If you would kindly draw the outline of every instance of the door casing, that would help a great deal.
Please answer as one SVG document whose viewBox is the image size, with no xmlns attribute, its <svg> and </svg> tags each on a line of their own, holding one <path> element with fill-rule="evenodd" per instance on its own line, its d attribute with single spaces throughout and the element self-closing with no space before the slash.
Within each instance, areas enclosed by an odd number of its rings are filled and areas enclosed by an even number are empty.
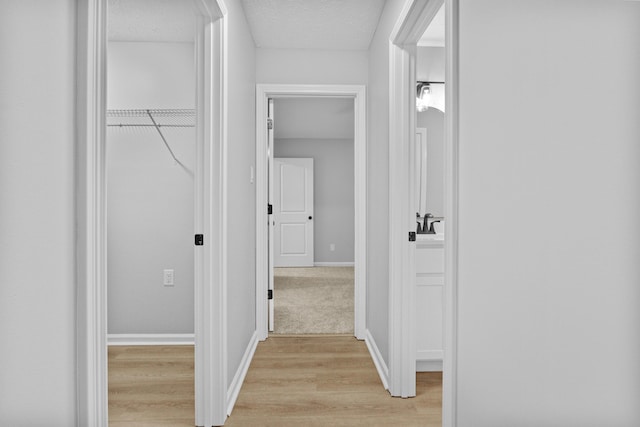
<svg viewBox="0 0 640 427">
<path fill-rule="evenodd" d="M 193 0 L 184 5 L 192 5 L 198 18 L 196 34 L 197 88 L 197 147 L 195 224 L 204 235 L 205 245 L 195 248 L 195 370 L 196 424 L 202 426 L 222 425 L 227 415 L 226 370 L 226 261 L 226 219 L 223 208 L 226 204 L 226 149 L 227 10 L 224 0 Z M 75 168 L 76 196 L 76 278 L 77 300 L 76 311 L 77 333 L 77 424 L 89 427 L 108 427 L 107 358 L 106 195 L 105 169 L 107 0 L 85 0 L 77 3 L 77 40 L 76 164 Z"/>
<path fill-rule="evenodd" d="M 458 215 L 458 182 L 459 170 L 458 147 L 458 104 L 459 89 L 458 68 L 459 0 L 408 0 L 403 9 L 390 36 L 390 143 L 390 184 L 390 205 L 397 208 L 390 210 L 390 293 L 391 297 L 390 310 L 389 365 L 390 391 L 393 395 L 404 396 L 415 395 L 415 331 L 416 325 L 413 295 L 415 287 L 415 243 L 407 242 L 406 233 L 415 229 L 415 212 L 411 212 L 409 195 L 414 194 L 410 177 L 406 172 L 412 168 L 411 152 L 415 142 L 416 47 L 418 41 L 443 3 L 445 4 L 445 79 L 446 83 L 445 148 L 445 252 L 443 392 L 442 426 L 448 427 L 456 426 L 457 324 Z"/>
<path fill-rule="evenodd" d="M 354 158 L 355 192 L 355 298 L 354 334 L 357 339 L 364 339 L 366 327 L 366 233 L 367 184 L 366 115 L 366 93 L 364 85 L 304 85 L 258 84 L 256 88 L 256 260 L 256 331 L 260 340 L 264 340 L 268 337 L 267 294 L 269 278 L 268 229 L 268 217 L 267 210 L 269 192 L 267 174 L 268 142 L 267 116 L 269 99 L 279 98 L 312 97 L 335 98 L 352 98 L 354 102 Z"/>
</svg>

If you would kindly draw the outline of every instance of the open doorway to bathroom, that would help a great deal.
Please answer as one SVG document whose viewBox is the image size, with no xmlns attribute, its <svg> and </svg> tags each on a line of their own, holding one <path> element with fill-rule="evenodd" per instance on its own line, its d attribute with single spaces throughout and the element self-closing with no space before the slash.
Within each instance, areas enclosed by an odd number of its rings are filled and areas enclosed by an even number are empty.
<svg viewBox="0 0 640 427">
<path fill-rule="evenodd" d="M 401 298 L 391 303 L 390 327 L 392 340 L 409 330 L 408 336 L 415 341 L 396 357 L 391 358 L 390 367 L 400 371 L 397 395 L 416 396 L 424 384 L 431 384 L 440 393 L 428 406 L 443 414 L 442 423 L 448 425 L 446 402 L 450 377 L 443 376 L 443 371 L 450 374 L 452 356 L 449 337 L 452 326 L 450 322 L 451 262 L 455 262 L 455 238 L 450 242 L 445 238 L 455 236 L 455 199 L 452 195 L 455 184 L 450 178 L 455 175 L 454 147 L 456 134 L 451 133 L 455 117 L 451 111 L 444 115 L 444 94 L 451 109 L 456 84 L 454 68 L 457 64 L 452 53 L 456 43 L 450 36 L 456 32 L 457 9 L 455 1 L 430 0 L 426 2 L 413 1 L 400 17 L 391 36 L 391 108 L 401 112 L 392 115 L 390 123 L 391 135 L 397 144 L 390 146 L 390 187 L 409 189 L 404 193 L 390 195 L 390 201 L 399 208 L 391 213 L 392 235 L 401 232 L 403 223 L 409 226 L 409 243 L 395 244 L 395 239 L 390 239 L 391 250 L 400 256 L 391 256 L 391 262 L 392 292 L 402 291 Z M 446 219 L 449 233 L 446 237 L 442 225 Z M 404 277 L 398 273 L 409 270 L 410 274 Z M 398 339 L 396 346 L 404 342 Z"/>
<path fill-rule="evenodd" d="M 275 335 L 338 334 L 354 335 L 355 259 L 354 104 L 351 98 L 336 98 L 300 97 L 274 99 L 272 103 L 273 145 L 273 170 L 269 196 L 272 201 L 273 246 L 273 308 L 274 314 L 269 330 Z"/>
<path fill-rule="evenodd" d="M 442 5 L 418 42 L 416 52 L 416 131 L 415 150 L 416 170 L 415 177 L 416 247 L 416 285 L 415 292 L 417 329 L 416 354 L 416 367 L 418 372 L 442 372 L 443 358 L 443 347 L 444 259 L 444 247 L 446 243 L 444 234 L 445 210 L 444 204 L 445 186 L 445 66 L 445 6 Z"/>
</svg>

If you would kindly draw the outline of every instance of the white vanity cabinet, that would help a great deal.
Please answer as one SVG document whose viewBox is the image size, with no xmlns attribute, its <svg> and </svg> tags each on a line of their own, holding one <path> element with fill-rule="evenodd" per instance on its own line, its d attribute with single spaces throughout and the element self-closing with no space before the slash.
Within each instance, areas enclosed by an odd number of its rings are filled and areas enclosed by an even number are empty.
<svg viewBox="0 0 640 427">
<path fill-rule="evenodd" d="M 416 302 L 417 338 L 416 347 L 417 351 L 416 368 L 418 372 L 433 371 L 441 371 L 443 358 L 443 329 L 444 277 L 444 241 L 431 238 L 427 235 L 418 235 L 416 242 L 416 255 L 415 259 L 416 271 Z"/>
</svg>

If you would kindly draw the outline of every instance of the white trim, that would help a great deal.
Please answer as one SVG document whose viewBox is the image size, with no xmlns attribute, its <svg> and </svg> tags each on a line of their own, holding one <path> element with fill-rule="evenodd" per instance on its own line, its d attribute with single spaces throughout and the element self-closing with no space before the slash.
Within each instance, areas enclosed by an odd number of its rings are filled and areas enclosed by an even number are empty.
<svg viewBox="0 0 640 427">
<path fill-rule="evenodd" d="M 107 347 L 106 340 L 107 317 L 106 306 L 106 256 L 105 177 L 104 150 L 106 111 L 106 29 L 107 9 L 106 0 L 92 0 L 77 3 L 77 65 L 76 133 L 75 197 L 76 219 L 76 269 L 77 379 L 76 397 L 77 409 L 77 424 L 89 427 L 108 427 Z"/>
<path fill-rule="evenodd" d="M 267 203 L 273 207 L 275 204 L 275 187 L 274 183 L 275 171 L 275 147 L 274 143 L 275 131 L 272 126 L 268 126 L 266 143 L 268 153 L 267 157 L 268 177 Z M 267 282 L 269 291 L 273 293 L 275 285 L 275 277 L 274 273 L 275 265 L 275 221 L 269 221 L 268 228 L 268 252 L 270 255 L 268 258 L 268 277 Z M 268 300 L 268 332 L 274 332 L 275 326 L 275 300 L 272 298 Z M 275 104 L 273 99 L 267 99 L 268 108 L 267 115 L 267 122 L 273 125 L 275 117 Z M 274 218 L 275 220 L 275 212 L 272 212 Z M 256 127 L 258 122 L 256 120 Z"/>
<path fill-rule="evenodd" d="M 415 96 L 410 95 L 411 82 L 415 80 L 411 55 L 404 49 L 390 42 L 390 70 L 389 179 L 389 350 L 390 392 L 392 396 L 407 397 L 415 396 L 415 338 L 416 334 L 413 274 L 415 267 L 415 247 L 408 239 L 408 233 L 415 230 L 415 211 L 411 217 L 410 202 L 414 193 L 412 175 L 415 163 L 410 161 L 415 139 L 415 124 Z"/>
<path fill-rule="evenodd" d="M 268 214 L 269 194 L 269 180 L 267 164 L 269 160 L 268 148 L 269 140 L 267 125 L 263 119 L 269 116 L 269 101 L 266 95 L 257 88 L 256 93 L 256 164 L 255 168 L 256 202 L 256 233 L 255 237 L 256 253 L 256 330 L 260 341 L 264 340 L 268 337 L 269 321 L 269 303 L 267 297 L 269 288 L 270 268 L 268 256 L 269 252 L 270 230 Z"/>
<path fill-rule="evenodd" d="M 355 216 L 358 220 L 355 229 L 355 301 L 354 329 L 356 338 L 364 339 L 366 323 L 366 285 L 367 199 L 367 173 L 366 169 L 367 155 L 366 130 L 366 95 L 365 86 L 359 85 L 299 85 L 257 84 L 256 89 L 256 259 L 256 329 L 260 340 L 267 339 L 267 310 L 268 268 L 267 235 L 268 231 L 267 198 L 268 193 L 266 164 L 267 154 L 267 128 L 263 118 L 267 117 L 268 98 L 316 97 L 341 97 L 354 99 L 354 118 L 355 122 L 354 145 L 355 203 Z"/>
<path fill-rule="evenodd" d="M 317 267 L 354 267 L 356 263 L 352 262 L 314 262 L 314 266 Z"/>
<path fill-rule="evenodd" d="M 419 350 L 417 353 L 417 360 L 420 361 L 441 361 L 442 363 L 443 357 L 443 351 L 441 350 Z"/>
<path fill-rule="evenodd" d="M 106 224 L 105 157 L 107 0 L 86 0 L 77 4 L 77 27 L 76 174 L 76 282 L 77 296 L 76 311 L 77 333 L 77 424 L 89 427 L 108 427 L 107 361 Z M 226 139 L 226 86 L 227 42 L 226 9 L 223 0 L 194 0 L 195 9 L 206 19 L 200 19 L 198 61 L 198 123 L 198 144 L 205 142 L 204 156 L 198 172 L 205 175 L 204 184 L 195 189 L 208 198 L 196 211 L 196 223 L 204 223 L 205 247 L 196 253 L 195 308 L 196 421 L 198 425 L 213 425 L 226 418 L 226 354 L 223 350 L 226 337 L 225 287 L 226 283 L 225 171 Z"/>
<path fill-rule="evenodd" d="M 195 247 L 196 276 L 194 293 L 195 305 L 195 421 L 198 426 L 222 425 L 226 419 L 227 383 L 227 369 L 226 336 L 227 332 L 226 297 L 226 255 L 227 251 L 226 224 L 227 81 L 227 11 L 223 0 L 195 0 L 203 14 L 199 21 L 196 41 L 197 73 L 197 90 L 198 138 L 196 185 L 196 230 L 204 235 L 204 245 Z"/>
<path fill-rule="evenodd" d="M 364 341 L 368 349 L 385 390 L 389 390 L 389 370 L 381 354 L 373 337 L 368 329 L 367 329 L 365 333 L 365 337 Z"/>
<path fill-rule="evenodd" d="M 227 392 L 227 415 L 230 416 L 235 404 L 248 371 L 259 341 L 257 332 L 254 332 L 249 342 L 248 346 L 237 370 Z"/>
<path fill-rule="evenodd" d="M 445 33 L 445 79 L 447 86 L 445 97 L 446 110 L 445 117 L 445 188 L 444 200 L 445 216 L 445 249 L 443 331 L 443 401 L 442 418 L 444 427 L 457 427 L 457 370 L 458 348 L 457 344 L 458 328 L 458 259 L 459 218 L 458 214 L 459 196 L 459 111 L 459 0 L 445 0 L 446 29 Z"/>
<path fill-rule="evenodd" d="M 434 360 L 418 359 L 416 362 L 416 372 L 443 372 L 443 360 Z"/>
<path fill-rule="evenodd" d="M 136 346 L 151 345 L 195 345 L 195 334 L 107 334 L 107 346 Z"/>
<path fill-rule="evenodd" d="M 431 40 L 426 40 L 424 41 L 419 41 L 417 44 L 418 47 L 440 47 L 442 48 L 446 46 L 443 42 Z"/>
<path fill-rule="evenodd" d="M 390 38 L 390 165 L 390 257 L 390 382 L 393 388 L 398 387 L 404 392 L 410 388 L 411 375 L 410 368 L 415 368 L 415 352 L 403 341 L 407 338 L 414 341 L 415 313 L 406 314 L 403 310 L 410 298 L 414 280 L 414 271 L 406 269 L 415 261 L 411 254 L 416 249 L 414 244 L 408 250 L 405 241 L 407 221 L 412 213 L 407 211 L 408 204 L 404 194 L 398 193 L 411 186 L 402 186 L 405 176 L 401 168 L 412 164 L 410 156 L 415 127 L 415 68 L 416 44 L 442 4 L 443 0 L 407 0 Z M 444 0 L 446 4 L 446 40 L 445 44 L 447 89 L 446 94 L 447 110 L 445 116 L 446 125 L 445 186 L 445 236 L 445 273 L 443 391 L 443 426 L 452 427 L 456 425 L 456 336 L 458 219 L 457 215 L 458 197 L 458 69 L 458 0 Z"/>
</svg>

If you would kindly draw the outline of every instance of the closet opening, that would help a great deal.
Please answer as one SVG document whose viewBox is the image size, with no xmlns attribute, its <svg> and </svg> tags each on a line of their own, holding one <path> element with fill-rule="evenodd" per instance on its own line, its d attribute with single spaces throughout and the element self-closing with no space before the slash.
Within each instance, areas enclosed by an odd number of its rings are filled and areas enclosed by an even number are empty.
<svg viewBox="0 0 640 427">
<path fill-rule="evenodd" d="M 134 0 L 88 0 L 78 5 L 77 107 L 77 235 L 78 281 L 77 310 L 78 422 L 83 425 L 108 425 L 109 419 L 108 343 L 115 344 L 173 344 L 191 349 L 189 425 L 221 425 L 226 417 L 226 354 L 213 350 L 220 347 L 226 326 L 223 314 L 225 264 L 222 255 L 226 248 L 225 219 L 218 208 L 225 203 L 222 187 L 226 144 L 226 8 L 219 0 L 168 1 Z M 156 263 L 149 280 L 140 272 L 126 276 L 134 285 L 119 286 L 113 282 L 137 266 L 124 260 L 123 269 L 114 269 L 114 262 L 124 253 L 139 258 L 140 264 Z M 137 285 L 154 282 L 146 289 L 156 293 L 157 301 L 138 289 L 138 294 L 127 298 L 123 314 L 114 314 L 119 307 L 111 302 Z M 190 268 L 160 255 L 174 245 L 182 255 L 191 256 Z M 116 251 L 109 229 L 119 230 L 125 240 L 137 234 L 138 239 Z M 150 244 L 151 239 L 174 236 L 174 227 L 188 230 L 178 243 Z M 129 408 L 124 415 L 151 417 L 151 424 L 164 414 Z M 178 207 L 191 213 L 179 220 L 171 212 Z M 154 181 L 150 165 L 167 172 Z M 112 197 L 123 197 L 133 205 L 110 203 Z M 151 320 L 160 310 L 166 310 L 160 323 Z M 109 134 L 119 134 L 117 143 L 108 140 Z M 186 307 L 194 314 L 185 316 L 180 307 Z M 144 364 L 143 359 L 131 360 L 136 365 Z M 174 191 L 182 185 L 187 191 Z M 122 387 L 115 394 L 127 393 Z M 151 198 L 161 202 L 152 206 Z M 126 222 L 137 215 L 140 220 Z M 144 377 L 135 384 L 143 386 Z"/>
<path fill-rule="evenodd" d="M 106 197 L 108 396 L 108 415 L 111 423 L 133 423 L 165 420 L 195 425 L 194 384 L 194 286 L 195 175 L 197 166 L 195 14 L 193 8 L 178 1 L 171 1 L 158 4 L 145 1 L 112 1 L 108 5 L 107 79 L 106 90 Z"/>
</svg>

